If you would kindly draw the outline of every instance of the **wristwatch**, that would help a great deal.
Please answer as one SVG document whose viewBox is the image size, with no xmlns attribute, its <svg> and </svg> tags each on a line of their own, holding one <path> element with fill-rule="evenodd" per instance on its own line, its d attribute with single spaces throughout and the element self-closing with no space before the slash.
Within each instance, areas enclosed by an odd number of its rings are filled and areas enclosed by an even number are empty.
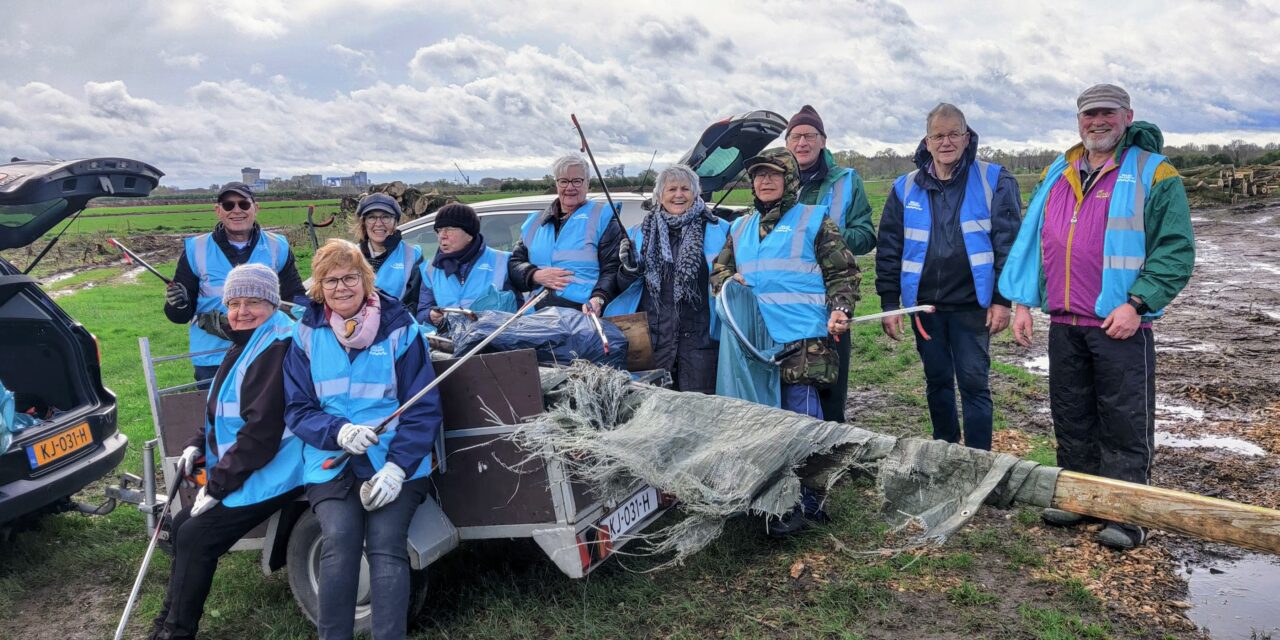
<svg viewBox="0 0 1280 640">
<path fill-rule="evenodd" d="M 1135 296 L 1130 296 L 1126 302 L 1128 304 L 1135 310 L 1138 315 L 1148 315 L 1151 311 L 1150 307 L 1142 299 Z"/>
</svg>

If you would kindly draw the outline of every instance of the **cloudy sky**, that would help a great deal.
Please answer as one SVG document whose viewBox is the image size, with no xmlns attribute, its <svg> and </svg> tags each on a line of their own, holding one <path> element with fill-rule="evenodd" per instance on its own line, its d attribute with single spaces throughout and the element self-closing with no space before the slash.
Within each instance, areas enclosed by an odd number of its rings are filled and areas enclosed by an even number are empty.
<svg viewBox="0 0 1280 640">
<path fill-rule="evenodd" d="M 368 171 L 373 180 L 455 178 L 454 161 L 475 178 L 542 175 L 554 156 L 577 147 L 569 113 L 578 113 L 602 165 L 627 163 L 629 175 L 643 169 L 656 149 L 659 165 L 676 160 L 710 121 L 758 108 L 790 115 L 804 103 L 814 104 L 825 120 L 830 147 L 870 153 L 888 147 L 905 151 L 920 140 L 925 112 L 940 99 L 960 105 L 985 143 L 1005 147 L 1064 147 L 1074 141 L 1074 97 L 1094 82 L 1117 82 L 1130 90 L 1138 117 L 1160 124 L 1170 142 L 1280 141 L 1280 0 L 1041 2 L 998 0 L 970 3 L 911 0 L 699 1 L 680 0 L 531 2 L 498 0 L 120 0 L 90 3 L 75 0 L 6 0 L 0 39 L 0 155 L 44 159 L 118 154 L 151 162 L 167 173 L 166 184 L 189 188 L 232 179 L 245 164 L 262 168 L 264 177 Z"/>
</svg>

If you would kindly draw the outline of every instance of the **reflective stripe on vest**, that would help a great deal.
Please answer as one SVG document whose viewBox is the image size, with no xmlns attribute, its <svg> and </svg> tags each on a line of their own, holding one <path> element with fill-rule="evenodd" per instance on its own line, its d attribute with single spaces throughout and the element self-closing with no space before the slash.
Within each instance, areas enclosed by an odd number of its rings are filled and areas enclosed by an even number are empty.
<svg viewBox="0 0 1280 640">
<path fill-rule="evenodd" d="M 214 448 L 210 449 L 207 437 L 205 442 L 206 468 L 212 468 L 234 443 L 245 422 L 241 414 L 240 394 L 247 369 L 265 350 L 277 341 L 289 340 L 294 330 L 292 318 L 278 310 L 255 331 L 227 374 L 216 398 L 213 425 L 205 424 L 206 432 L 213 434 Z M 302 464 L 302 443 L 286 425 L 281 437 L 277 453 L 266 465 L 252 473 L 240 487 L 225 497 L 221 502 L 228 507 L 239 507 L 259 503 L 287 492 L 301 485 L 303 481 Z"/>
<path fill-rule="evenodd" d="M 1144 216 L 1146 198 L 1154 183 L 1156 170 L 1166 157 L 1130 146 L 1121 162 L 1108 209 L 1108 215 L 1104 239 L 1101 289 L 1095 305 L 1095 315 L 1103 319 L 1113 310 L 1128 300 L 1128 291 L 1136 281 L 1145 263 L 1146 253 L 1145 221 Z M 1148 317 L 1163 316 L 1163 308 L 1149 313 Z"/>
<path fill-rule="evenodd" d="M 990 237 L 992 200 L 1001 169 L 1000 165 L 978 161 L 967 169 L 965 194 L 959 213 L 962 234 L 979 304 L 985 308 L 990 305 L 994 288 L 994 254 Z M 932 227 L 931 202 L 928 191 L 919 187 L 915 181 L 919 169 L 898 178 L 893 188 L 903 206 L 904 233 L 900 279 L 902 306 L 915 306 Z"/>
<path fill-rule="evenodd" d="M 574 273 L 571 282 L 559 295 L 564 298 L 580 304 L 586 302 L 595 286 L 600 273 L 598 257 L 598 245 L 611 217 L 606 203 L 588 201 L 575 211 L 563 225 L 557 235 L 554 223 L 541 223 L 543 212 L 532 212 L 522 226 L 521 239 L 528 250 L 530 263 L 542 267 L 553 267 L 565 269 Z"/>
<path fill-rule="evenodd" d="M 729 223 L 717 217 L 714 222 L 708 222 L 704 228 L 703 253 L 709 272 L 713 269 L 714 261 L 725 245 L 730 227 Z M 604 316 L 609 317 L 628 314 L 637 312 L 643 293 L 643 276 L 634 282 L 605 308 Z M 709 327 L 711 340 L 719 341 L 719 318 L 715 311 L 714 295 L 708 286 L 708 295 L 710 322 Z M 644 240 L 640 225 L 632 226 L 629 234 L 634 244 L 633 250 L 637 256 L 641 256 Z"/>
<path fill-rule="evenodd" d="M 411 270 L 421 256 L 421 250 L 418 246 L 402 240 L 392 255 L 389 255 L 379 268 L 375 278 L 375 286 L 394 298 L 404 300 Z"/>
<path fill-rule="evenodd" d="M 825 286 L 814 245 L 823 220 L 827 213 L 826 206 L 797 204 L 786 213 L 763 239 L 759 238 L 760 214 L 755 212 L 734 222 L 731 228 L 736 268 L 753 290 L 759 303 L 760 311 L 770 335 L 776 342 L 785 343 L 827 335 L 827 315 Z"/>
<path fill-rule="evenodd" d="M 427 261 L 423 266 L 423 279 L 434 295 L 437 307 L 455 307 L 470 308 L 476 300 L 492 291 L 502 291 L 506 285 L 510 253 L 487 246 L 469 272 L 465 282 L 459 282 L 457 275 L 447 275 Z M 513 313 L 517 308 L 512 294 L 510 308 L 497 309 Z"/>
<path fill-rule="evenodd" d="M 395 364 L 415 340 L 421 340 L 419 327 L 415 322 L 394 330 L 383 339 L 358 352 L 354 359 L 350 358 L 329 327 L 314 328 L 299 322 L 295 327 L 294 342 L 310 357 L 310 371 L 315 391 L 324 412 L 353 423 L 374 426 L 393 413 L 399 406 Z M 325 460 L 335 456 L 339 452 L 320 449 L 304 443 L 302 454 L 304 469 L 304 481 L 309 484 L 325 482 L 337 476 L 342 467 L 326 471 L 320 467 Z M 395 434 L 399 420 L 392 420 L 378 442 L 365 453 L 376 472 L 385 464 L 389 445 Z M 411 479 L 427 476 L 432 465 L 429 454 L 421 463 Z"/>
<path fill-rule="evenodd" d="M 187 261 L 199 283 L 196 302 L 196 314 L 214 311 L 227 312 L 222 300 L 223 284 L 227 275 L 233 266 L 210 233 L 184 239 L 184 248 Z M 289 244 L 283 236 L 260 229 L 257 241 L 246 263 L 264 264 L 276 272 L 283 268 L 289 254 Z M 214 336 L 199 328 L 193 321 L 189 326 L 189 347 L 191 352 L 224 350 L 230 347 L 230 342 Z M 196 366 L 219 366 L 223 354 L 213 353 L 194 357 L 191 362 Z"/>
<path fill-rule="evenodd" d="M 817 203 L 828 207 L 828 216 L 836 223 L 837 227 L 843 231 L 846 222 L 845 218 L 852 199 L 854 170 L 849 168 L 844 168 L 842 173 L 823 197 Z"/>
</svg>

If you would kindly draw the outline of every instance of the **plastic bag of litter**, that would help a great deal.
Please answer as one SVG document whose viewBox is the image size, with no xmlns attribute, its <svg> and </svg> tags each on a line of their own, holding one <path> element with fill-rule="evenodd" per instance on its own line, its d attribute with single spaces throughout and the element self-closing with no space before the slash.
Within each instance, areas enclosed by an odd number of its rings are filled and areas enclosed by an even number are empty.
<svg viewBox="0 0 1280 640">
<path fill-rule="evenodd" d="M 785 345 L 776 343 L 769 334 L 762 318 L 756 297 L 750 287 L 729 279 L 716 299 L 716 312 L 720 320 L 720 347 L 717 374 L 716 395 L 736 398 L 773 407 L 781 407 L 780 370 L 774 360 Z"/>
<path fill-rule="evenodd" d="M 12 436 L 16 432 L 15 423 L 15 404 L 14 395 L 0 381 L 0 455 L 4 454 L 8 449 L 12 441 Z"/>
<path fill-rule="evenodd" d="M 609 342 L 607 353 L 591 318 L 577 310 L 559 307 L 548 307 L 533 314 L 521 317 L 490 343 L 488 349 L 496 352 L 530 349 L 536 350 L 538 363 L 566 365 L 578 358 L 597 364 L 623 370 L 626 366 L 628 342 L 622 331 L 610 322 L 602 320 L 600 324 Z M 468 322 L 459 318 L 450 318 L 450 334 L 454 341 L 454 353 L 464 353 L 492 333 L 514 314 L 498 311 L 479 312 L 477 320 Z"/>
</svg>

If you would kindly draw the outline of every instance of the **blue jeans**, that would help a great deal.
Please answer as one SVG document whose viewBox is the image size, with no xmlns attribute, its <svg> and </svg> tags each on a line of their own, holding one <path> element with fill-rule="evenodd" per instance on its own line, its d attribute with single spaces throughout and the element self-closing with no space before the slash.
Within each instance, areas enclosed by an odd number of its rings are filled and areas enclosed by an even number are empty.
<svg viewBox="0 0 1280 640">
<path fill-rule="evenodd" d="M 819 419 L 824 419 L 823 409 L 817 388 L 813 385 L 791 384 L 781 384 L 781 408 L 787 410 L 806 415 Z"/>
<path fill-rule="evenodd" d="M 925 340 L 916 332 L 916 345 L 923 364 L 926 380 L 926 396 L 935 438 L 955 443 L 960 441 L 960 429 L 958 421 L 955 388 L 959 385 L 964 422 L 963 426 L 964 444 L 971 448 L 987 450 L 991 448 L 993 411 L 989 388 L 990 357 L 989 352 L 990 336 L 986 325 L 986 310 L 940 311 L 930 314 L 917 314 L 930 340 Z"/>
<path fill-rule="evenodd" d="M 313 503 L 312 507 L 320 523 L 323 539 L 320 566 L 320 580 L 318 633 L 323 640 L 347 640 L 353 637 L 354 617 L 362 551 L 368 558 L 372 613 L 372 635 L 375 640 L 400 639 L 406 635 L 410 585 L 410 571 L 407 549 L 407 530 L 414 514 L 426 495 L 428 485 L 426 477 L 405 482 L 399 496 L 391 503 L 373 512 L 366 511 L 359 500 L 359 488 L 364 481 L 354 480 L 345 495 Z M 341 482 L 350 476 L 345 473 L 332 482 Z"/>
</svg>

